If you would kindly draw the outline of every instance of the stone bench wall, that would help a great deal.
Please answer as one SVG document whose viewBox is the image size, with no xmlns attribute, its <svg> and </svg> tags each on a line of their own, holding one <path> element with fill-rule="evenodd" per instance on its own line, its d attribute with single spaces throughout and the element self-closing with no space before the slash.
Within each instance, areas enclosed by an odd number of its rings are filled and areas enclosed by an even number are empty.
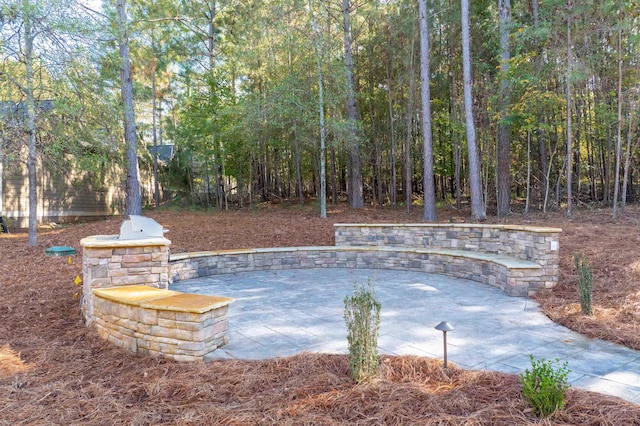
<svg viewBox="0 0 640 426">
<path fill-rule="evenodd" d="M 562 229 L 554 228 L 510 225 L 453 224 L 335 224 L 335 246 L 369 246 L 452 249 L 501 254 L 550 266 L 559 264 L 559 235 Z"/>
<path fill-rule="evenodd" d="M 206 361 L 208 355 L 228 342 L 228 305 L 234 299 L 210 296 L 186 294 L 173 291 L 157 289 L 145 286 L 122 286 L 111 288 L 94 290 L 94 321 L 98 334 L 103 338 L 116 345 L 135 353 L 167 357 L 179 361 Z"/>
<path fill-rule="evenodd" d="M 429 249 L 415 249 L 380 247 L 300 247 L 296 248 L 263 249 L 232 251 L 217 251 L 181 254 L 172 256 L 170 264 L 172 281 L 232 273 L 262 270 L 301 269 L 306 268 L 353 268 L 403 270 L 433 273 L 468 279 L 500 288 L 508 294 L 514 296 L 527 296 L 542 288 L 552 287 L 557 281 L 557 275 L 547 275 L 547 270 L 533 262 L 520 260 L 498 255 L 467 252 L 459 250 Z"/>
<path fill-rule="evenodd" d="M 562 230 L 557 228 L 514 225 L 463 224 L 335 224 L 335 246 L 350 246 L 403 247 L 464 250 L 474 252 L 499 254 L 537 263 L 543 268 L 543 276 L 552 277 L 553 284 L 548 283 L 538 288 L 553 287 L 557 281 L 559 272 L 559 236 Z"/>
</svg>

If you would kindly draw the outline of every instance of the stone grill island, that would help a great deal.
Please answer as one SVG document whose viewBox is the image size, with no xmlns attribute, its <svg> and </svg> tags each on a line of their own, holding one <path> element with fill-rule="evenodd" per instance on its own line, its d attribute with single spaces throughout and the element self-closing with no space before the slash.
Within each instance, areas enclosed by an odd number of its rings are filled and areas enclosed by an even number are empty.
<svg viewBox="0 0 640 426">
<path fill-rule="evenodd" d="M 146 217 L 132 215 L 129 220 L 123 222 L 119 235 L 86 237 L 80 241 L 83 248 L 83 291 L 82 310 L 87 325 L 94 325 L 102 338 L 136 353 L 164 356 L 179 361 L 204 361 L 207 355 L 228 342 L 228 307 L 233 298 L 178 293 L 169 289 L 169 246 L 171 242 L 163 236 L 164 231 L 158 223 Z"/>
</svg>

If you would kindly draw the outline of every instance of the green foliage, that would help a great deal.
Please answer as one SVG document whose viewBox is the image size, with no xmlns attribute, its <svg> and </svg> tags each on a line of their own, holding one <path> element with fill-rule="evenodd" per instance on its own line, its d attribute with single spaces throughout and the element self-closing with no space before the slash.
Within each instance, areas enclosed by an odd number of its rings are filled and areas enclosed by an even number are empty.
<svg viewBox="0 0 640 426">
<path fill-rule="evenodd" d="M 591 267 L 588 264 L 585 257 L 581 256 L 574 252 L 574 261 L 578 275 L 578 292 L 580 297 L 581 307 L 583 313 L 590 316 L 593 315 L 592 300 L 592 296 L 593 284 Z"/>
<path fill-rule="evenodd" d="M 380 322 L 380 313 L 381 305 L 375 296 L 373 287 L 369 281 L 367 286 L 354 284 L 355 291 L 352 296 L 346 296 L 344 300 L 345 306 L 344 317 L 347 327 L 347 336 L 349 348 L 349 363 L 352 376 L 357 382 L 373 377 L 377 373 L 378 361 L 377 339 Z"/>
<path fill-rule="evenodd" d="M 520 376 L 523 393 L 538 416 L 548 416 L 563 409 L 565 402 L 565 396 L 566 390 L 571 386 L 567 384 L 567 377 L 570 370 L 567 369 L 567 360 L 556 368 L 552 365 L 560 363 L 558 358 L 554 361 L 541 359 L 536 361 L 530 354 L 532 369 L 528 369 Z"/>
</svg>

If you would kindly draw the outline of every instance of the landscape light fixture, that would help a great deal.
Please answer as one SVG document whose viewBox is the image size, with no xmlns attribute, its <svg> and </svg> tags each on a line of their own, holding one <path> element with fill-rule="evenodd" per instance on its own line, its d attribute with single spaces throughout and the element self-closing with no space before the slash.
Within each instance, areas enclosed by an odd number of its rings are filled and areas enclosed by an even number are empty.
<svg viewBox="0 0 640 426">
<path fill-rule="evenodd" d="M 435 328 L 435 329 L 443 332 L 444 344 L 444 369 L 448 368 L 447 359 L 447 340 L 446 334 L 447 336 L 447 331 L 451 331 L 454 330 L 454 327 L 446 321 L 441 321 Z"/>
</svg>

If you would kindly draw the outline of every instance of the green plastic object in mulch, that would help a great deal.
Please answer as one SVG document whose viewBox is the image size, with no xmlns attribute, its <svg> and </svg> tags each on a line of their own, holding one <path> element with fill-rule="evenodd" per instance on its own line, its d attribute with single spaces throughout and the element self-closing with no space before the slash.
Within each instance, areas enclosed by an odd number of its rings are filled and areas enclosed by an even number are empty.
<svg viewBox="0 0 640 426">
<path fill-rule="evenodd" d="M 48 256 L 54 256 L 58 257 L 67 256 L 72 256 L 76 254 L 76 250 L 72 247 L 68 246 L 52 246 L 54 247 L 47 248 L 45 251 L 45 255 Z"/>
</svg>

